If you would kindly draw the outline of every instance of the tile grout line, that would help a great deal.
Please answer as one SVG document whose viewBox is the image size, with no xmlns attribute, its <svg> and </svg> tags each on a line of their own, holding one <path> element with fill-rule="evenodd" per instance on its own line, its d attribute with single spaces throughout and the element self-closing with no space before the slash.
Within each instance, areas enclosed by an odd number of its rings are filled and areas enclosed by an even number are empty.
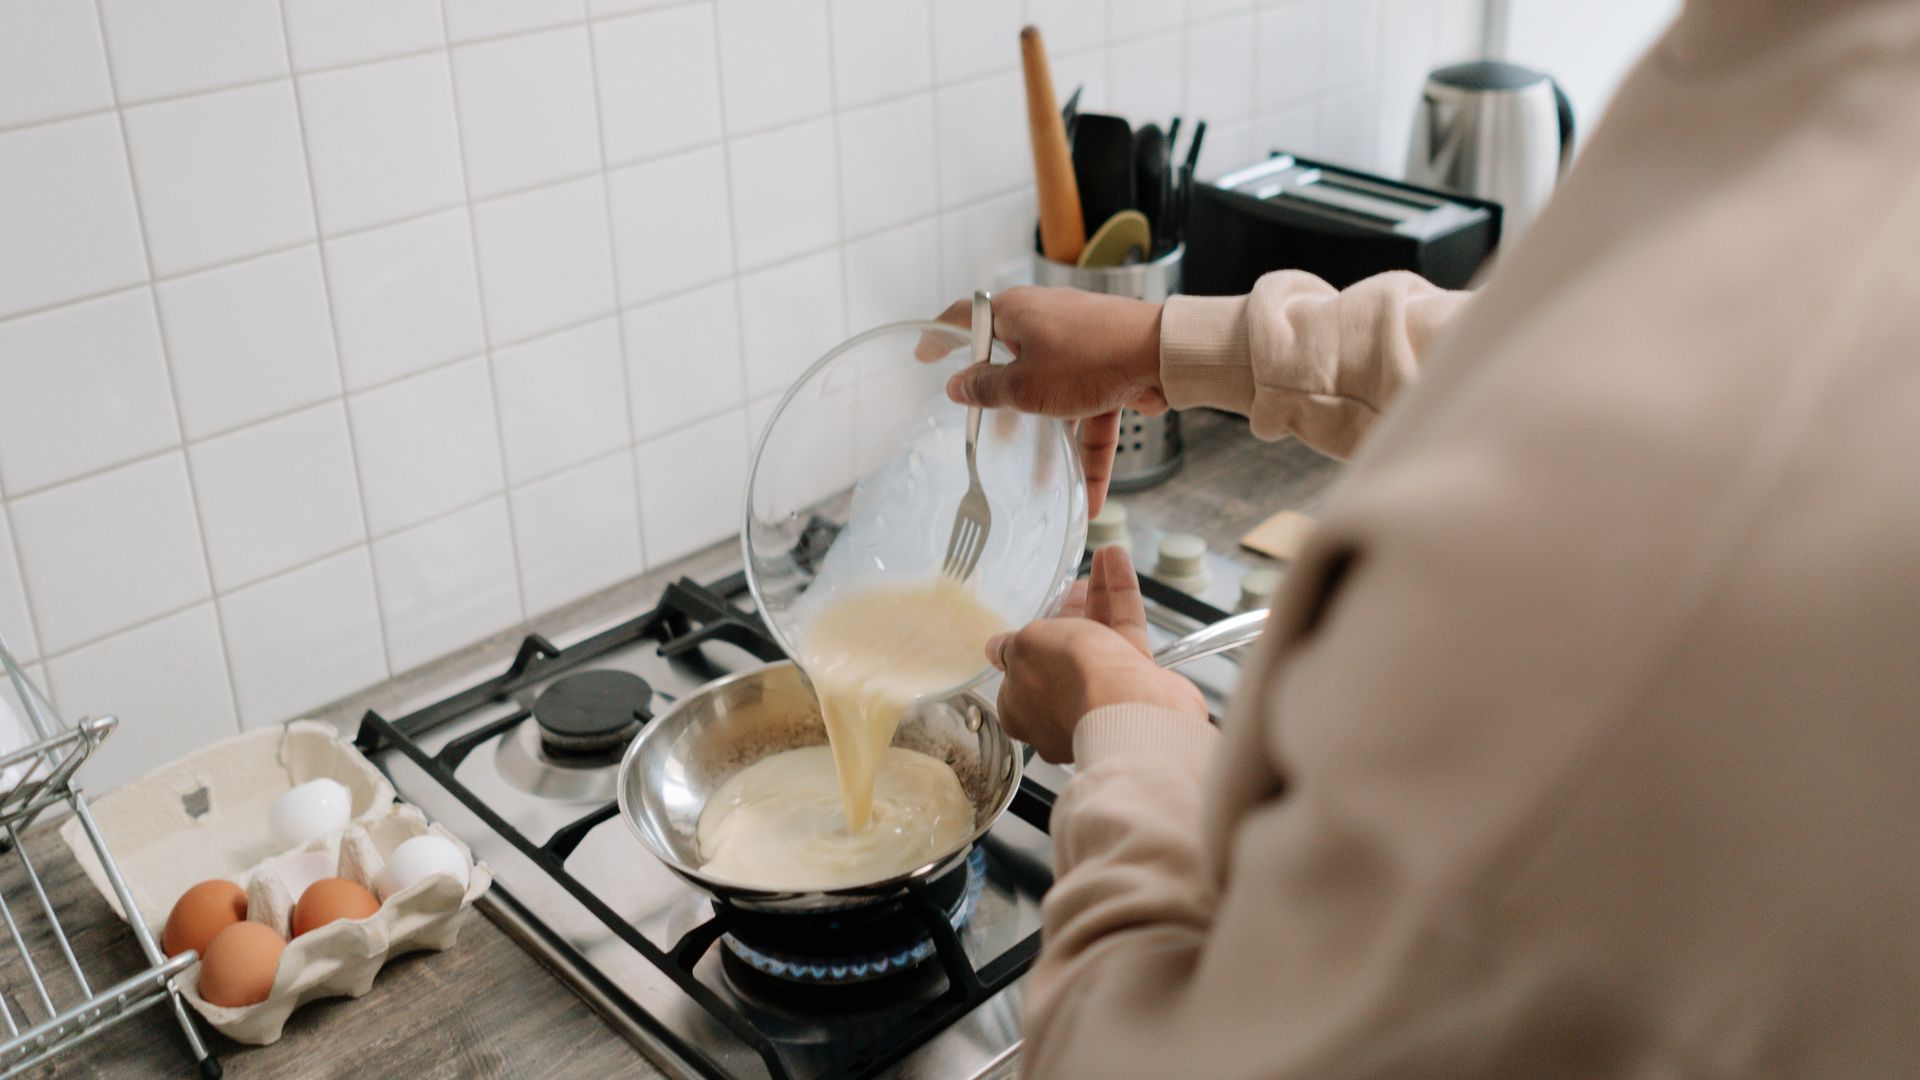
<svg viewBox="0 0 1920 1080">
<path fill-rule="evenodd" d="M 637 433 L 633 423 L 634 391 L 625 325 L 620 310 L 624 290 L 613 230 L 614 215 L 606 148 L 606 116 L 599 75 L 599 52 L 593 22 L 586 27 L 590 82 L 592 86 L 596 145 L 600 167 L 600 185 L 606 225 L 604 236 L 614 297 L 615 312 L 612 316 L 620 361 L 619 367 L 623 393 L 622 421 L 626 430 L 636 518 L 641 569 L 643 574 L 650 564 L 645 535 L 646 499 L 642 488 Z"/>
<path fill-rule="evenodd" d="M 464 209 L 467 220 L 470 248 L 474 264 L 477 307 L 480 313 L 485 348 L 481 354 L 486 363 L 502 489 L 501 494 L 507 518 L 509 549 L 512 555 L 515 595 L 521 621 L 529 618 L 525 586 L 526 573 L 520 550 L 520 540 L 514 503 L 507 485 L 506 447 L 497 398 L 494 393 L 493 361 L 494 335 L 485 289 L 485 271 L 482 261 L 465 140 L 463 117 L 454 50 L 447 27 L 447 0 L 438 0 L 443 32 L 449 37 L 447 75 L 454 112 L 456 144 L 460 159 L 463 191 L 468 201 Z"/>
<path fill-rule="evenodd" d="M 21 558 L 17 532 L 11 524 L 11 514 L 5 502 L 0 502 L 0 530 L 4 530 L 9 547 L 11 566 L 20 585 L 22 610 L 27 622 L 25 629 L 33 640 L 35 657 L 33 662 L 45 664 L 45 651 L 27 584 L 27 578 Z M 52 690 L 43 688 L 50 698 Z M 8 568 L 0 565 L 0 573 Z M 21 661 L 22 669 L 28 662 Z"/>
<path fill-rule="evenodd" d="M 128 133 L 125 108 L 118 108 L 120 91 L 110 46 L 104 30 L 106 23 L 101 0 L 94 0 L 96 17 L 101 21 L 103 48 L 107 55 L 110 89 L 116 103 L 115 116 L 127 165 L 127 171 L 148 279 L 144 286 L 154 316 L 177 432 L 181 442 L 163 453 L 178 452 L 186 481 L 203 572 L 206 576 L 207 596 L 194 601 L 209 603 L 220 644 L 221 659 L 236 733 L 246 730 L 241 718 L 240 701 L 224 614 L 216 600 L 217 581 L 212 568 L 210 547 L 192 463 L 185 445 L 185 426 L 169 336 L 154 280 L 155 269 L 138 177 L 133 167 L 133 153 Z M 42 657 L 50 674 L 50 657 Z M 124 633 L 130 628 L 122 627 L 112 633 Z M 65 711 L 56 698 L 55 705 Z"/>
<path fill-rule="evenodd" d="M 946 247 L 945 209 L 940 208 L 940 179 L 943 175 L 938 106 L 934 88 L 930 86 L 927 91 L 929 102 L 929 114 L 933 120 L 932 143 L 932 158 L 934 173 L 933 198 L 936 208 L 932 216 L 935 237 L 934 248 L 938 262 L 935 272 L 936 286 L 943 295 L 949 291 L 945 278 L 948 262 Z M 927 49 L 928 71 L 932 72 L 938 48 L 938 37 L 933 10 L 930 3 L 927 7 Z M 1103 16 L 1108 6 L 1102 3 Z M 908 222 L 906 227 L 917 222 Z"/>
<path fill-rule="evenodd" d="M 31 488 L 7 494 L 0 502 L 9 505 L 157 458 L 176 449 L 190 448 L 227 438 L 331 402 L 352 400 L 410 381 L 441 373 L 452 367 L 487 356 L 489 350 L 483 349 L 432 362 L 429 366 L 383 378 L 259 416 L 241 424 L 190 437 L 168 445 Z M 539 343 L 610 318 L 616 319 L 647 308 L 684 299 L 696 293 L 734 282 L 741 275 L 729 273 L 560 325 L 500 344 L 501 351 Z M 928 223 L 938 224 L 945 214 L 974 209 L 1016 193 L 1014 188 L 955 206 L 952 211 L 936 211 L 859 235 L 855 241 Z M 776 270 L 832 251 L 840 245 L 834 242 L 754 268 L 750 273 Z M 105 296 L 115 296 L 149 288 L 144 283 L 119 289 Z M 308 241 L 278 254 L 286 254 L 315 242 Z M 676 425 L 674 432 L 687 425 Z"/>
<path fill-rule="evenodd" d="M 591 170 L 482 198 L 443 205 L 374 224 L 328 234 L 321 228 L 311 237 L 176 272 L 150 273 L 145 279 L 90 292 L 0 315 L 0 324 L 49 314 L 66 308 L 103 299 L 149 285 L 161 285 L 191 277 L 235 268 L 244 264 L 294 252 L 312 243 L 324 244 L 356 239 L 381 231 L 421 223 L 428 219 L 465 210 L 470 214 L 473 207 L 563 186 L 628 168 L 643 166 L 719 147 L 726 154 L 727 139 L 693 145 L 662 155 L 600 170 Z M 937 198 L 934 214 L 969 209 L 1015 190 L 1012 186 L 946 204 Z M 849 235 L 850 240 L 867 239 L 880 232 L 922 220 L 917 218 Z M 732 275 L 779 265 L 786 259 L 743 268 L 736 262 Z M 796 127 L 832 116 L 824 113 L 790 125 Z M 689 290 L 679 289 L 653 299 L 664 299 Z M 532 338 L 502 343 L 503 348 Z M 935 91 L 922 91 L 932 99 Z M 770 134 L 783 128 L 758 133 Z"/>
<path fill-rule="evenodd" d="M 841 327 L 838 336 L 843 339 L 852 332 L 852 303 L 845 207 L 845 181 L 842 168 L 842 150 L 840 140 L 837 61 L 831 0 L 819 0 L 818 8 L 826 22 L 827 56 L 826 61 L 829 104 L 827 118 L 831 126 L 832 160 L 835 194 L 833 210 L 835 221 L 834 233 L 839 256 L 836 260 L 841 284 Z"/>
<path fill-rule="evenodd" d="M 509 489 L 489 492 L 396 529 L 329 549 L 292 565 L 223 590 L 215 589 L 207 596 L 198 598 L 160 613 L 88 638 L 50 653 L 43 646 L 34 663 L 43 664 L 52 659 L 62 659 L 121 635 L 145 628 L 204 604 L 218 606 L 219 601 L 280 580 L 352 551 L 444 522 L 448 519 L 476 509 L 496 499 L 504 499 L 511 493 L 541 484 L 567 472 L 600 462 L 626 451 L 620 447 L 541 474 Z M 660 436 L 664 437 L 732 411 L 732 406 L 707 414 Z"/>
<path fill-rule="evenodd" d="M 358 546 L 366 549 L 366 567 L 375 602 L 376 631 L 379 635 L 383 679 L 392 676 L 391 648 L 387 631 L 387 605 L 382 590 L 372 547 L 370 517 L 363 478 L 365 473 L 347 404 L 345 368 L 341 348 L 337 309 L 334 300 L 332 275 L 325 242 L 320 239 L 320 215 L 301 80 L 296 77 L 290 77 L 305 180 L 311 208 L 316 222 L 316 254 L 320 265 L 322 295 L 327 311 L 331 350 L 340 387 L 339 416 L 345 428 L 362 538 Z M 277 0 L 282 26 L 282 42 L 290 72 L 294 67 L 291 40 L 287 27 L 286 0 Z"/>
<path fill-rule="evenodd" d="M 747 338 L 745 332 L 744 294 L 740 284 L 744 275 L 739 254 L 739 239 L 733 200 L 733 170 L 725 88 L 726 63 L 722 46 L 718 4 L 708 4 L 709 22 L 713 37 L 716 103 L 722 134 L 721 146 L 723 169 L 728 183 L 725 202 L 729 237 L 730 275 L 733 297 L 736 358 L 740 379 L 740 400 L 737 407 L 746 415 L 752 389 L 751 371 L 747 356 Z M 749 423 L 749 456 L 752 452 L 752 441 L 755 436 Z"/>
<path fill-rule="evenodd" d="M 116 93 L 112 104 L 83 108 L 0 125 L 0 137 L 40 127 L 102 116 L 120 110 L 176 103 L 197 97 L 235 90 L 256 88 L 280 80 L 323 76 L 355 71 L 387 62 L 416 59 L 457 48 L 494 44 L 582 25 L 598 25 L 640 17 L 654 12 L 690 8 L 704 0 L 682 0 L 642 9 L 597 14 L 589 13 L 550 24 L 456 40 L 446 33 L 443 15 L 443 41 L 433 45 L 412 47 L 353 60 L 302 67 L 293 61 L 290 40 L 288 51 L 288 71 L 148 97 L 135 101 L 120 101 Z M 114 72 L 109 46 L 102 22 L 102 40 L 110 82 Z M 898 98 L 883 97 L 849 106 L 857 109 L 885 104 Z M 738 133 L 758 134 L 784 125 Z M 287 22 L 283 15 L 283 34 L 287 34 Z"/>
</svg>

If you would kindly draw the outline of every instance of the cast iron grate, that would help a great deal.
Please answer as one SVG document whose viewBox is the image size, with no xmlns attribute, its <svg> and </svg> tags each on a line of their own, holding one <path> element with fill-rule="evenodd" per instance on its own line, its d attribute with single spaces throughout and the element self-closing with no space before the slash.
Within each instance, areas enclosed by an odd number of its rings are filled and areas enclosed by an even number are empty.
<svg viewBox="0 0 1920 1080">
<path fill-rule="evenodd" d="M 768 662 L 784 657 L 757 615 L 743 611 L 731 602 L 748 592 L 743 572 L 703 585 L 686 579 L 670 584 L 656 609 L 562 650 L 540 635 L 528 636 L 505 673 L 393 721 L 371 710 L 364 715 L 355 744 L 372 759 L 393 751 L 407 758 L 561 886 L 613 934 L 665 974 L 696 1004 L 758 1055 L 773 1080 L 798 1080 L 772 1041 L 737 1008 L 694 975 L 695 966 L 730 928 L 734 918 L 724 907 L 664 950 L 612 909 L 566 869 L 566 859 L 593 829 L 617 815 L 617 804 L 608 802 L 540 840 L 522 834 L 453 776 L 456 768 L 471 751 L 527 718 L 523 709 L 452 741 L 430 755 L 416 739 L 487 704 L 506 701 L 518 691 L 623 647 L 653 642 L 664 656 L 679 655 L 711 641 L 724 641 Z M 1017 980 L 1031 965 L 1040 947 L 1038 931 L 976 967 L 942 909 L 919 888 L 908 895 L 907 905 L 931 936 L 948 988 L 893 1024 L 886 1031 L 813 1076 L 812 1080 L 853 1080 L 878 1075 Z M 729 1074 L 709 1055 L 649 1016 L 616 990 L 607 996 L 676 1054 L 704 1074 L 724 1080 Z M 1010 811 L 1040 831 L 1047 831 L 1054 793 L 1024 779 Z M 567 954 L 576 970 L 592 970 L 570 945 L 548 935 L 548 944 Z"/>
</svg>

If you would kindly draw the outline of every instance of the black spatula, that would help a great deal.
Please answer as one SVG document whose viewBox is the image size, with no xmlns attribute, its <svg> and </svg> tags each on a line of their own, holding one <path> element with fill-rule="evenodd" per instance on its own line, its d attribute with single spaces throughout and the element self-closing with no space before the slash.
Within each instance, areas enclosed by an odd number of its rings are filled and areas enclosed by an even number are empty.
<svg viewBox="0 0 1920 1080">
<path fill-rule="evenodd" d="M 1076 118 L 1072 140 L 1071 156 L 1084 219 L 1090 233 L 1120 211 L 1136 208 L 1133 132 L 1129 123 L 1121 117 L 1082 112 Z"/>
<path fill-rule="evenodd" d="M 1153 250 L 1147 254 L 1151 257 L 1157 255 L 1167 244 L 1171 223 L 1171 148 L 1169 139 L 1156 124 L 1149 123 L 1134 133 L 1134 184 L 1138 209 L 1148 218 L 1153 234 Z"/>
</svg>

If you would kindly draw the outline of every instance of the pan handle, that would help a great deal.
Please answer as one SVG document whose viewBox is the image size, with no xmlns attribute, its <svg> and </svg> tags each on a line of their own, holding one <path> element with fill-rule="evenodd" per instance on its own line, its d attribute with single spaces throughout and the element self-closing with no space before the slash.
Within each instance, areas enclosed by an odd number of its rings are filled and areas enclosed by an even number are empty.
<svg viewBox="0 0 1920 1080">
<path fill-rule="evenodd" d="M 1262 633 L 1268 621 L 1269 611 L 1264 608 L 1234 616 L 1202 628 L 1170 643 L 1154 653 L 1153 659 L 1162 668 L 1173 668 L 1189 662 L 1235 649 L 1252 641 Z"/>
</svg>

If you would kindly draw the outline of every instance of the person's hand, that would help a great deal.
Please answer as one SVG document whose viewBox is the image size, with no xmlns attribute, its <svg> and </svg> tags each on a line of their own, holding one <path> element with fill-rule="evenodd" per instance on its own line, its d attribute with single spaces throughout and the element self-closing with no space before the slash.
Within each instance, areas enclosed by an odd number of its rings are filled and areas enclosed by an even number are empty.
<svg viewBox="0 0 1920 1080">
<path fill-rule="evenodd" d="M 1016 633 L 998 635 L 986 645 L 989 660 L 1006 675 L 998 696 L 998 714 L 1008 734 L 1032 745 L 1044 760 L 1059 763 L 1073 760 L 1073 733 L 1082 717 L 1106 705 L 1143 704 L 1173 708 L 1200 723 L 1208 722 L 1205 700 L 1194 683 L 1155 664 L 1150 656 L 1145 609 L 1134 567 L 1123 548 L 1107 547 L 1095 552 L 1090 579 L 1078 585 L 1061 617 L 1034 622 Z"/>
<path fill-rule="evenodd" d="M 957 404 L 1016 410 L 1080 422 L 1080 448 L 1088 484 L 1089 514 L 1098 514 L 1103 505 L 1119 438 L 1119 410 L 1124 407 L 1155 416 L 1168 408 L 1158 375 L 1161 304 L 1064 288 L 1015 287 L 993 298 L 994 334 L 1016 358 L 1008 365 L 975 364 L 950 379 L 946 392 Z M 923 361 L 936 361 L 952 351 L 952 343 L 928 334 L 915 354 Z M 938 320 L 964 328 L 971 324 L 971 299 L 962 299 L 943 312 Z"/>
</svg>

